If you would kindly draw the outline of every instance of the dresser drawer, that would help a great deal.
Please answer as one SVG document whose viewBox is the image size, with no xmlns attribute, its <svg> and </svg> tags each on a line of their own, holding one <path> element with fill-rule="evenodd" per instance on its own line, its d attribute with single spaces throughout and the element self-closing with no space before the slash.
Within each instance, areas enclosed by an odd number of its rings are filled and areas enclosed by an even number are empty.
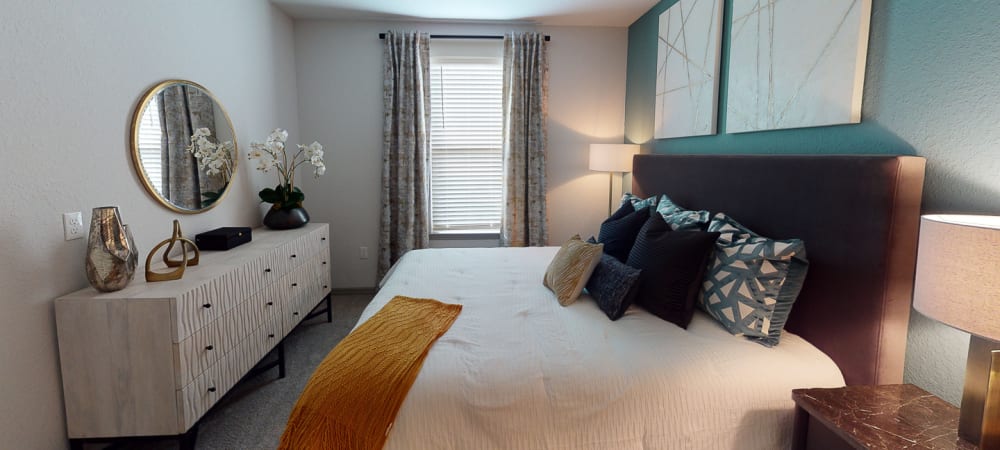
<svg viewBox="0 0 1000 450">
<path fill-rule="evenodd" d="M 227 353 L 235 348 L 260 326 L 266 313 L 271 306 L 267 304 L 271 287 L 265 287 L 265 289 L 259 292 L 246 301 L 240 304 L 224 317 L 222 324 L 224 331 L 223 343 Z"/>
<path fill-rule="evenodd" d="M 299 307 L 311 294 L 310 289 L 311 285 L 310 281 L 312 269 L 312 263 L 311 261 L 299 267 L 289 275 L 288 280 L 289 297 L 291 306 Z M 300 311 L 306 313 L 309 311 Z"/>
<path fill-rule="evenodd" d="M 287 259 L 290 271 L 294 271 L 308 260 L 316 251 L 311 248 L 309 244 L 312 240 L 312 235 L 306 235 L 289 243 L 286 247 L 282 249 L 282 253 Z"/>
<path fill-rule="evenodd" d="M 247 294 L 255 294 L 267 286 L 277 282 L 288 272 L 288 262 L 275 251 L 271 251 L 254 259 L 252 263 L 245 266 L 246 271 L 244 281 L 249 291 Z"/>
<path fill-rule="evenodd" d="M 315 231 L 298 239 L 295 243 L 296 248 L 299 253 L 298 256 L 302 258 L 304 262 L 318 254 L 324 247 L 329 247 L 328 233 L 328 229 L 324 228 Z"/>
<path fill-rule="evenodd" d="M 248 263 L 229 271 L 221 276 L 200 284 L 176 297 L 177 321 L 177 342 L 182 341 L 196 332 L 242 304 L 265 288 L 281 279 L 283 271 L 289 266 L 271 252 L 253 259 Z"/>
<path fill-rule="evenodd" d="M 196 332 L 181 342 L 174 345 L 174 359 L 178 369 L 175 374 L 178 389 L 186 386 L 219 360 L 229 349 L 226 342 L 222 337 L 225 333 L 219 327 L 226 320 L 224 318 L 211 323 Z"/>
<path fill-rule="evenodd" d="M 324 245 L 319 254 L 317 255 L 314 267 L 315 280 L 317 281 L 316 286 L 320 291 L 319 295 L 320 299 L 330 293 L 331 279 L 331 267 L 329 263 L 330 255 L 330 249 L 328 245 Z"/>
<path fill-rule="evenodd" d="M 214 321 L 224 312 L 218 296 L 213 294 L 214 289 L 209 286 L 203 285 L 184 293 L 175 299 L 177 334 L 175 342 L 179 342 L 185 339 L 206 325 Z"/>
<path fill-rule="evenodd" d="M 188 429 L 223 396 L 230 386 L 223 386 L 219 372 L 221 365 L 215 364 L 190 383 L 183 389 L 177 391 L 178 403 L 178 421 L 182 427 L 178 434 Z"/>
<path fill-rule="evenodd" d="M 284 333 L 284 329 L 283 322 L 280 317 L 276 316 L 266 320 L 261 328 L 257 330 L 251 338 L 253 346 L 255 346 L 252 360 L 246 370 L 250 369 L 274 348 L 283 339 Z"/>
</svg>

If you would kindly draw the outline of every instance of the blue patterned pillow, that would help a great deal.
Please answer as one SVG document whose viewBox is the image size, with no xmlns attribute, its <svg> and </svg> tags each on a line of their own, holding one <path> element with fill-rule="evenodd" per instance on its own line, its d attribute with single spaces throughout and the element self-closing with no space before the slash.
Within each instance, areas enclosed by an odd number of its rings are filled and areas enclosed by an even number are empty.
<svg viewBox="0 0 1000 450">
<path fill-rule="evenodd" d="M 592 296 L 599 307 L 611 320 L 616 320 L 622 317 L 631 304 L 638 290 L 638 281 L 641 271 L 625 264 L 611 256 L 604 254 L 592 274 L 586 285 L 587 292 Z"/>
<path fill-rule="evenodd" d="M 700 306 L 733 334 L 745 336 L 769 347 L 778 344 L 782 330 L 804 281 L 808 267 L 804 242 L 798 239 L 776 240 L 760 236 L 720 212 L 711 221 L 708 230 L 721 233 L 716 243 L 715 257 L 707 272 L 699 302 Z"/>
<path fill-rule="evenodd" d="M 709 222 L 710 215 L 708 211 L 704 210 L 695 211 L 686 209 L 674 203 L 669 197 L 664 194 L 659 199 L 655 208 L 656 212 L 660 213 L 666 223 L 674 230 L 683 230 L 687 229 L 696 230 L 704 230 Z"/>
<path fill-rule="evenodd" d="M 656 207 L 658 201 L 658 197 L 654 196 L 644 199 L 636 196 L 630 193 L 625 193 L 621 201 L 621 204 L 625 204 L 626 202 L 630 202 L 637 211 L 643 208 L 648 208 L 652 209 Z"/>
</svg>

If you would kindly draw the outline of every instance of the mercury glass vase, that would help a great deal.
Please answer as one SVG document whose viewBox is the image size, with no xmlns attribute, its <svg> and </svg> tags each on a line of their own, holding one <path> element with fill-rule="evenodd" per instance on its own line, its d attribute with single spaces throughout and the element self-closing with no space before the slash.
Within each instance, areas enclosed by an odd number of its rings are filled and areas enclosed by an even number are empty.
<svg viewBox="0 0 1000 450">
<path fill-rule="evenodd" d="M 123 224 L 117 206 L 93 208 L 86 258 L 86 272 L 89 283 L 96 289 L 103 292 L 110 292 L 120 290 L 127 286 L 134 276 L 138 258 L 138 253 L 131 233 L 127 226 Z"/>
</svg>

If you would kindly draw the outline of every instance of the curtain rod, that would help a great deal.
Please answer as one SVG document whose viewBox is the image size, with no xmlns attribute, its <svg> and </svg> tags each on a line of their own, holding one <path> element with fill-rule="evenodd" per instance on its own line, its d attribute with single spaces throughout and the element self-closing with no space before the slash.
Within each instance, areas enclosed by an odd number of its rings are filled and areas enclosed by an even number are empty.
<svg viewBox="0 0 1000 450">
<path fill-rule="evenodd" d="M 429 37 L 435 39 L 502 39 L 505 37 L 501 35 L 452 35 L 433 34 Z M 387 33 L 379 33 L 379 39 L 385 39 Z M 550 41 L 551 39 L 550 35 L 545 35 L 544 38 L 545 41 Z"/>
</svg>

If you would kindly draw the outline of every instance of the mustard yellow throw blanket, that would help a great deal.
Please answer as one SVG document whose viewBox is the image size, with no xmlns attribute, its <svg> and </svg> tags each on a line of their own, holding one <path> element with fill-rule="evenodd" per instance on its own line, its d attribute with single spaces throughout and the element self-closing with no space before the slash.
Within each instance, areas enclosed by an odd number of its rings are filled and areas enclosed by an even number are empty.
<svg viewBox="0 0 1000 450">
<path fill-rule="evenodd" d="M 433 300 L 397 296 L 340 342 L 325 358 L 312 375 L 293 410 L 281 439 L 279 448 L 291 450 L 330 449 L 382 449 L 401 404 L 416 378 L 431 345 L 448 330 L 462 309 L 461 305 L 446 304 Z"/>
</svg>

